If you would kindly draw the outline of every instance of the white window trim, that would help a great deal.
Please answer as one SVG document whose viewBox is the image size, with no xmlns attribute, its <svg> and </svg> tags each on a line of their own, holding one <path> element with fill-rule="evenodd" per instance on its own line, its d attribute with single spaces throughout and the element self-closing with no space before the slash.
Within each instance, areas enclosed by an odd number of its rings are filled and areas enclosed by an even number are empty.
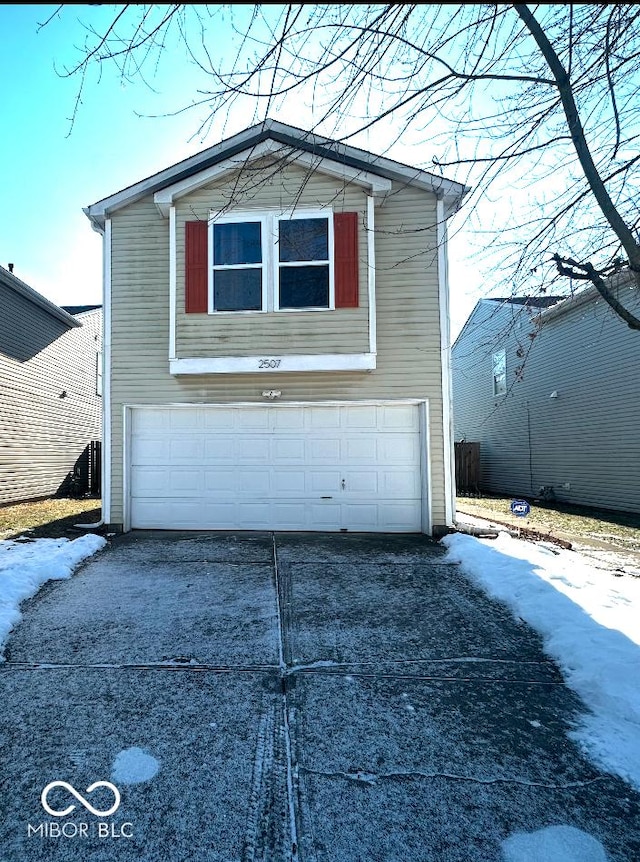
<svg viewBox="0 0 640 862">
<path fill-rule="evenodd" d="M 271 222 L 273 255 L 272 288 L 274 311 L 280 312 L 321 311 L 335 311 L 334 243 L 334 237 L 333 210 L 326 209 L 297 209 L 293 212 L 274 214 Z M 279 225 L 281 221 L 305 219 L 315 219 L 326 219 L 328 224 L 328 260 L 318 261 L 296 261 L 280 263 L 277 251 L 279 239 Z M 280 308 L 279 299 L 279 275 L 281 267 L 294 266 L 324 266 L 328 264 L 329 268 L 329 302 L 328 307 L 320 306 L 311 306 L 296 308 Z"/>
<path fill-rule="evenodd" d="M 257 314 L 266 313 L 269 309 L 269 295 L 268 274 L 269 270 L 268 251 L 268 216 L 262 212 L 238 212 L 210 215 L 208 226 L 208 314 L 215 315 Z M 260 269 L 262 273 L 262 309 L 232 310 L 215 310 L 214 305 L 214 293 L 213 276 L 214 272 L 213 255 L 213 230 L 215 225 L 222 224 L 233 224 L 259 221 L 261 228 L 262 264 L 220 266 L 219 271 L 239 269 Z"/>
<path fill-rule="evenodd" d="M 326 312 L 335 310 L 334 243 L 334 227 L 333 210 L 329 208 L 318 209 L 274 210 L 220 212 L 210 211 L 208 226 L 208 314 L 213 315 L 250 315 L 268 313 Z M 328 261 L 310 262 L 290 262 L 290 265 L 329 265 L 329 305 L 319 307 L 279 308 L 279 270 L 281 265 L 277 253 L 280 221 L 307 218 L 325 218 L 328 224 Z M 261 222 L 262 262 L 262 309 L 256 310 L 219 311 L 214 309 L 213 278 L 213 227 L 218 224 L 252 222 Z M 259 268 L 257 265 L 230 265 L 221 269 Z"/>
</svg>

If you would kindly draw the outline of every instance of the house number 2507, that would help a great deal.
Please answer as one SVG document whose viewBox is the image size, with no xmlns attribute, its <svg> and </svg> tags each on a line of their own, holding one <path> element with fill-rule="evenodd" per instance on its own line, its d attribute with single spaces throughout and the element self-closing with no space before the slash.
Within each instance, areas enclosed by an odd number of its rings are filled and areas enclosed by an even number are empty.
<svg viewBox="0 0 640 862">
<path fill-rule="evenodd" d="M 278 368 L 281 363 L 281 359 L 260 359 L 258 367 L 261 369 Z"/>
</svg>

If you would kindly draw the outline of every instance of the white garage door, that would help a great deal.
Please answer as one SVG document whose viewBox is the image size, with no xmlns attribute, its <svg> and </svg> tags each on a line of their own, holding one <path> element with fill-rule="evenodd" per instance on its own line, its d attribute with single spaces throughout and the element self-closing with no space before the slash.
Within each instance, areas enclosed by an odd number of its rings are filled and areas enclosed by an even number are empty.
<svg viewBox="0 0 640 862">
<path fill-rule="evenodd" d="M 131 410 L 130 453 L 130 524 L 132 528 L 420 532 L 422 501 L 420 422 L 417 405 L 388 404 L 380 405 L 135 408 Z"/>
</svg>

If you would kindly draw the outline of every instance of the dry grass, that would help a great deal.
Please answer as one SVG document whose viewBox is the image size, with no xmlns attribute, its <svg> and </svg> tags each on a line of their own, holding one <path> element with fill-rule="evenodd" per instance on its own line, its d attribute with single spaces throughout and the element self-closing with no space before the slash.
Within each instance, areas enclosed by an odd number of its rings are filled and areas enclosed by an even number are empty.
<svg viewBox="0 0 640 862">
<path fill-rule="evenodd" d="M 16 504 L 0 508 L 0 540 L 25 535 L 35 538 L 48 537 L 52 538 L 71 537 L 80 533 L 72 529 L 75 522 L 90 523 L 100 520 L 100 500 L 93 498 L 79 499 L 53 498 L 34 502 Z"/>
<path fill-rule="evenodd" d="M 518 526 L 526 527 L 573 541 L 593 542 L 607 544 L 631 551 L 640 551 L 640 516 L 630 515 L 599 510 L 590 510 L 560 504 L 548 505 L 531 504 L 531 511 L 529 517 L 521 518 L 512 515 L 509 509 L 512 497 L 457 497 L 457 508 L 461 512 Z"/>
</svg>

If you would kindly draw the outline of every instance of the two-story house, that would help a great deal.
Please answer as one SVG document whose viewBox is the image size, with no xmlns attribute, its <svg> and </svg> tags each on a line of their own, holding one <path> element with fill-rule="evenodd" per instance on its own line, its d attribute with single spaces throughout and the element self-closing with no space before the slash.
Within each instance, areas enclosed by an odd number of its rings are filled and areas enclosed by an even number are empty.
<svg viewBox="0 0 640 862">
<path fill-rule="evenodd" d="M 467 190 L 460 184 L 274 121 L 266 121 L 88 207 L 85 214 L 104 238 L 105 336 L 104 400 L 105 412 L 103 499 L 105 521 L 118 528 L 440 532 L 452 523 L 454 500 L 449 374 L 449 340 L 446 224 Z"/>
<path fill-rule="evenodd" d="M 476 305 L 452 349 L 455 437 L 480 443 L 480 488 L 494 493 L 550 497 L 565 503 L 640 513 L 640 448 L 637 437 L 640 418 L 640 335 L 620 319 L 592 286 L 569 298 L 550 297 L 483 299 Z M 608 285 L 625 307 L 637 314 L 640 307 L 640 296 L 634 281 L 622 273 Z"/>
<path fill-rule="evenodd" d="M 89 445 L 100 440 L 102 423 L 101 370 L 102 311 L 99 306 L 76 308 L 73 314 L 48 300 L 10 270 L 0 266 L 0 505 L 64 494 L 72 489 L 71 477 L 87 458 Z"/>
</svg>

